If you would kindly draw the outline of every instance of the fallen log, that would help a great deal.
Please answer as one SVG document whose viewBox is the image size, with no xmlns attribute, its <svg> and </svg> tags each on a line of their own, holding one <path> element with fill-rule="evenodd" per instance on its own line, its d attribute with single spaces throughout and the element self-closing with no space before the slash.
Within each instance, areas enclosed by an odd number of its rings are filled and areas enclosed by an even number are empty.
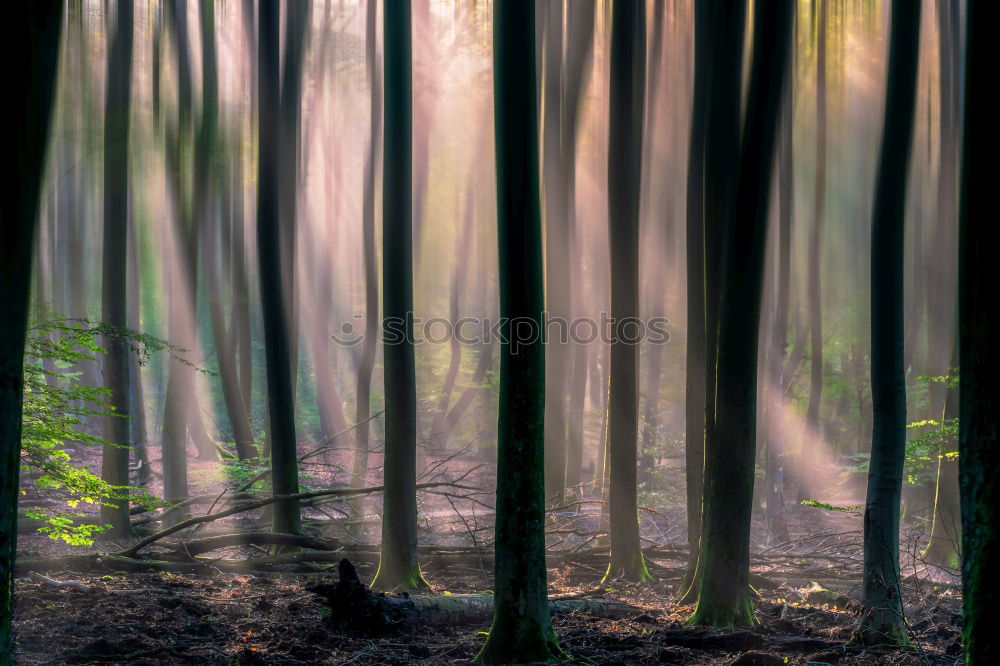
<svg viewBox="0 0 1000 666">
<path fill-rule="evenodd" d="M 480 624 L 491 620 L 493 613 L 493 594 L 427 595 L 411 596 L 406 593 L 399 595 L 372 592 L 360 581 L 355 568 L 349 560 L 343 558 L 339 565 L 339 581 L 335 584 L 318 584 L 305 588 L 320 598 L 332 610 L 326 621 L 331 627 L 348 629 L 365 633 L 379 633 L 398 628 L 428 625 Z M 618 601 L 598 599 L 554 599 L 549 602 L 551 613 L 580 613 L 599 617 L 617 619 L 639 615 L 643 610 Z"/>
</svg>

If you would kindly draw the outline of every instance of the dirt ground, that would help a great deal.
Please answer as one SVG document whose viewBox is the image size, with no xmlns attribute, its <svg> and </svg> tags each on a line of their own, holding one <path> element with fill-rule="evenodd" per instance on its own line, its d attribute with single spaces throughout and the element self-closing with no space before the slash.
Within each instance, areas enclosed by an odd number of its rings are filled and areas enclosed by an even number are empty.
<svg viewBox="0 0 1000 666">
<path fill-rule="evenodd" d="M 752 584 L 757 591 L 757 629 L 721 631 L 684 626 L 693 608 L 675 603 L 685 559 L 683 504 L 663 502 L 657 510 L 642 512 L 642 532 L 654 581 L 640 584 L 601 581 L 607 555 L 595 547 L 600 513 L 595 505 L 549 515 L 550 594 L 623 600 L 642 610 L 633 619 L 615 620 L 563 614 L 552 618 L 561 647 L 582 664 L 730 664 L 765 666 L 791 664 L 961 664 L 960 586 L 953 575 L 904 556 L 903 591 L 912 649 L 888 654 L 850 645 L 859 610 L 861 567 L 861 516 L 793 505 L 787 510 L 792 540 L 771 547 L 757 541 L 765 529 L 755 516 Z M 126 572 L 111 564 L 103 569 L 74 567 L 72 562 L 40 571 L 52 581 L 80 583 L 80 587 L 56 587 L 21 567 L 15 585 L 16 664 L 244 664 L 468 664 L 484 642 L 488 624 L 416 629 L 375 636 L 330 630 L 323 622 L 327 609 L 304 588 L 319 581 L 335 581 L 336 565 L 327 563 L 262 572 L 223 570 L 221 563 L 267 556 L 263 548 L 240 546 L 210 553 L 204 573 Z M 491 515 L 480 503 L 489 497 L 426 495 L 421 504 L 420 543 L 428 544 L 420 563 L 436 594 L 486 591 L 492 588 Z M 315 521 L 309 529 L 316 536 L 364 544 L 377 542 L 377 521 L 349 533 L 337 520 L 335 503 L 304 512 Z M 19 536 L 20 558 L 92 552 L 113 552 L 124 544 L 99 542 L 92 548 L 70 548 L 35 533 Z M 193 465 L 194 492 L 205 492 L 218 477 L 206 462 Z M 351 555 L 363 581 L 370 582 L 377 564 L 374 551 Z M 260 512 L 213 525 L 217 533 L 255 527 Z M 456 459 L 448 471 L 433 478 L 458 479 L 470 467 Z M 901 551 L 915 554 L 920 534 L 902 538 Z M 466 548 L 462 558 L 439 555 L 447 545 Z M 343 480 L 316 476 L 317 487 L 334 487 Z M 373 497 L 368 510 L 377 518 L 379 502 Z M 477 487 L 489 487 L 492 479 L 476 479 Z M 850 498 L 832 496 L 830 500 L 850 504 Z"/>
<path fill-rule="evenodd" d="M 67 571 L 47 573 L 54 580 L 80 582 L 87 590 L 58 588 L 34 579 L 19 579 L 16 584 L 16 664 L 144 664 L 467 664 L 482 645 L 489 625 L 430 628 L 373 636 L 330 631 L 322 622 L 326 610 L 304 586 L 327 577 L 279 574 L 221 574 L 202 576 L 165 573 L 77 573 Z M 679 569 L 653 567 L 657 580 L 643 584 L 607 583 L 599 589 L 599 575 L 566 567 L 550 571 L 552 593 L 619 599 L 644 609 L 642 615 L 616 621 L 579 615 L 556 616 L 553 621 L 561 646 L 583 664 L 733 664 L 766 666 L 788 664 L 961 664 L 959 600 L 954 586 L 924 584 L 909 591 L 907 612 L 914 648 L 910 652 L 877 653 L 848 645 L 856 620 L 857 602 L 847 594 L 810 592 L 808 587 L 796 588 L 774 576 L 757 578 L 779 586 L 762 590 L 756 611 L 761 626 L 753 630 L 714 631 L 684 627 L 683 622 L 692 609 L 673 602 Z M 453 575 L 431 562 L 424 568 L 437 593 L 482 591 L 482 575 Z M 374 562 L 357 562 L 362 578 L 369 581 L 374 572 Z"/>
</svg>

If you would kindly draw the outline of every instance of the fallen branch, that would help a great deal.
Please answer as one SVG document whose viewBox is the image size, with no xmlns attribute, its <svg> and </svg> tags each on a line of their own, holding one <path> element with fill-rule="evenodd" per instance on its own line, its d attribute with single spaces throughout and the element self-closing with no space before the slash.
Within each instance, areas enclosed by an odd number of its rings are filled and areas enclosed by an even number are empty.
<svg viewBox="0 0 1000 666">
<path fill-rule="evenodd" d="M 135 557 L 141 549 L 165 537 L 192 526 L 263 507 L 274 503 L 331 496 L 360 496 L 384 491 L 384 486 L 373 487 L 356 489 L 346 488 L 332 489 L 293 494 L 274 496 L 237 506 L 215 513 L 191 518 L 159 531 L 141 540 L 132 546 L 117 553 L 121 557 Z M 451 487 L 463 490 L 477 490 L 476 488 L 452 483 L 441 482 L 433 483 L 417 484 L 416 489 L 421 490 L 439 487 Z"/>
<path fill-rule="evenodd" d="M 258 545 L 268 545 L 291 546 L 323 551 L 335 550 L 340 544 L 335 540 L 323 539 L 301 535 L 266 532 L 245 532 L 211 536 L 177 544 L 168 544 L 173 548 L 191 557 L 196 556 L 222 548 L 237 546 Z"/>
<path fill-rule="evenodd" d="M 30 571 L 27 576 L 32 579 L 40 582 L 48 586 L 60 589 L 67 588 L 82 591 L 89 591 L 93 588 L 75 581 L 58 581 L 35 572 L 36 571 Z"/>
</svg>

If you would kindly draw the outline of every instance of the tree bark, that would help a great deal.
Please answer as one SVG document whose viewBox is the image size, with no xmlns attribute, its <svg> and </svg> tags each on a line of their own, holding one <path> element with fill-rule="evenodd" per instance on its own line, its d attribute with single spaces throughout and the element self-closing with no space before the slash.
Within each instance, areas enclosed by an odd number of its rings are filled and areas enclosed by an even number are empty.
<svg viewBox="0 0 1000 666">
<path fill-rule="evenodd" d="M 127 266 L 129 117 L 130 109 L 133 32 L 133 6 L 131 0 L 122 0 L 116 7 L 115 30 L 109 53 L 104 136 L 104 206 L 102 276 L 102 320 L 116 331 L 105 336 L 104 384 L 109 391 L 108 401 L 114 413 L 107 418 L 104 438 L 112 445 L 104 447 L 102 462 L 102 479 L 118 490 L 120 496 L 117 500 L 104 503 L 101 508 L 102 520 L 113 525 L 107 534 L 115 538 L 128 538 L 132 533 L 128 514 L 129 456 L 129 342 L 123 331 L 128 325 L 125 274 L 121 267 Z"/>
<path fill-rule="evenodd" d="M 703 565 L 696 610 L 691 623 L 725 627 L 754 624 L 749 575 L 749 541 L 755 466 L 757 378 L 760 313 L 770 191 L 779 115 L 791 43 L 793 0 L 759 0 L 755 3 L 752 63 L 735 190 L 725 209 L 724 252 L 721 303 L 719 315 L 716 436 L 715 449 L 706 458 L 706 487 L 701 558 Z"/>
<path fill-rule="evenodd" d="M 413 324 L 412 113 L 412 52 L 410 4 L 405 0 L 386 0 L 384 7 L 385 70 L 383 186 L 383 351 L 385 405 L 384 484 L 381 558 L 373 586 L 383 589 L 426 587 L 417 562 L 416 447 L 417 416 Z"/>
<path fill-rule="evenodd" d="M 959 456 L 963 544 L 962 579 L 965 659 L 970 666 L 1000 663 L 1000 643 L 993 637 L 996 590 L 1000 588 L 1000 540 L 998 536 L 997 508 L 1000 504 L 1000 445 L 996 418 L 1000 407 L 1000 347 L 996 346 L 1000 330 L 996 293 L 1000 279 L 995 249 L 1000 240 L 994 212 L 996 124 L 993 115 L 994 62 L 993 27 L 997 24 L 996 4 L 979 0 L 970 0 L 967 9 L 966 71 L 960 205 L 959 302 L 960 339 L 960 421 Z"/>
<path fill-rule="evenodd" d="M 903 359 L 904 220 L 908 169 L 913 133 L 921 2 L 894 2 L 892 10 L 885 117 L 873 212 L 871 263 L 873 437 L 864 520 L 863 616 L 858 638 L 862 643 L 899 645 L 907 642 L 901 597 L 899 570 L 899 518 L 906 435 L 906 395 Z"/>
<path fill-rule="evenodd" d="M 284 227 L 279 195 L 281 184 L 279 173 L 284 146 L 280 141 L 281 118 L 279 74 L 279 6 L 277 0 L 261 0 L 259 5 L 258 30 L 259 131 L 257 237 L 261 300 L 263 313 L 267 379 L 269 423 L 271 439 L 272 483 L 274 495 L 285 495 L 298 493 L 298 473 L 292 380 L 292 359 L 288 320 L 287 297 L 285 277 L 291 274 L 293 267 L 283 265 L 290 255 L 286 246 L 290 239 Z M 274 509 L 273 528 L 276 532 L 295 534 L 300 533 L 300 513 L 297 499 L 277 503 Z"/>
<path fill-rule="evenodd" d="M 719 305 L 723 268 L 722 259 L 724 224 L 735 183 L 737 168 L 733 156 L 739 154 L 742 63 L 746 8 L 742 2 L 731 2 L 713 12 L 706 3 L 700 3 L 696 9 L 696 24 L 700 21 L 705 27 L 707 96 L 706 100 L 702 171 L 704 286 L 705 345 L 704 350 L 705 371 L 704 433 L 700 460 L 694 460 L 696 471 L 700 462 L 704 470 L 708 469 L 710 459 L 715 455 L 716 382 L 719 324 Z M 702 566 L 700 559 L 701 546 L 697 546 L 699 557 L 692 572 L 688 574 L 687 587 L 681 599 L 689 602 L 699 588 Z M 708 475 L 704 471 L 699 502 L 702 522 L 710 492 Z M 698 537 L 703 538 L 703 526 Z"/>
<path fill-rule="evenodd" d="M 29 305 L 32 255 L 51 110 L 53 105 L 63 11 L 63 3 L 38 3 L 31 0 L 17 0 L 7 26 L 10 53 L 22 55 L 24 62 L 10 70 L 10 86 L 19 93 L 13 95 L 8 108 L 12 124 L 4 138 L 3 152 L 15 167 L 13 175 L 2 180 L 4 205 L 0 222 L 0 296 L 5 304 L 5 316 L 0 319 L 0 661 L 9 659 L 13 646 L 11 627 L 20 455 L 23 390 L 24 349 Z"/>
<path fill-rule="evenodd" d="M 611 313 L 614 329 L 611 345 L 608 408 L 608 441 L 611 559 L 605 580 L 621 576 L 628 580 L 645 580 L 650 578 L 641 553 L 637 515 L 638 344 L 635 339 L 639 315 L 639 204 L 641 177 L 645 72 L 645 8 L 638 3 L 616 2 L 613 8 L 611 54 L 610 120 L 608 166 L 610 260 L 611 264 Z"/>
<path fill-rule="evenodd" d="M 563 656 L 553 631 L 548 607 L 544 525 L 545 489 L 544 445 L 545 413 L 545 347 L 541 337 L 543 322 L 543 267 L 541 218 L 539 196 L 536 62 L 535 55 L 535 8 L 529 3 L 507 2 L 493 4 L 495 138 L 496 154 L 500 316 L 502 324 L 496 496 L 495 594 L 492 626 L 486 642 L 476 659 L 484 664 L 547 662 Z"/>
</svg>

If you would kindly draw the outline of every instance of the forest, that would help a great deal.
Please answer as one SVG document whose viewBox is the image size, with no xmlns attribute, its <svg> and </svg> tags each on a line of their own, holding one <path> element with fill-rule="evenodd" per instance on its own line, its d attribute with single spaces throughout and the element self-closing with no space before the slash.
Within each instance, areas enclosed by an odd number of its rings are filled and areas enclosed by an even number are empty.
<svg viewBox="0 0 1000 666">
<path fill-rule="evenodd" d="M 1000 299 L 1000 228 L 985 201 L 998 122 L 985 120 L 985 27 L 999 25 L 993 0 L 9 0 L 5 45 L 10 117 L 1 152 L 12 159 L 0 203 L 0 666 L 75 664 L 681 664 L 723 666 L 1000 665 L 995 602 L 1000 585 Z"/>
</svg>

